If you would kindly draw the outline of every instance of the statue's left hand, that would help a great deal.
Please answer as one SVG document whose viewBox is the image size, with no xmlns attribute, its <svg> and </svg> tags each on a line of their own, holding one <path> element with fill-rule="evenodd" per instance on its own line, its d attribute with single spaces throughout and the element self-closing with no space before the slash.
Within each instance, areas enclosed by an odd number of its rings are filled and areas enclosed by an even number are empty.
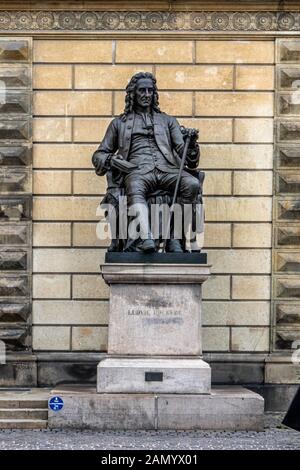
<svg viewBox="0 0 300 470">
<path fill-rule="evenodd" d="M 196 142 L 199 136 L 199 130 L 194 128 L 187 128 L 183 126 L 181 126 L 181 131 L 183 135 L 184 139 L 189 135 L 191 140 L 191 141 Z"/>
<path fill-rule="evenodd" d="M 190 136 L 192 141 L 197 141 L 197 140 L 199 136 L 199 130 L 194 128 L 188 128 L 187 131 L 188 129 L 188 133 Z"/>
</svg>

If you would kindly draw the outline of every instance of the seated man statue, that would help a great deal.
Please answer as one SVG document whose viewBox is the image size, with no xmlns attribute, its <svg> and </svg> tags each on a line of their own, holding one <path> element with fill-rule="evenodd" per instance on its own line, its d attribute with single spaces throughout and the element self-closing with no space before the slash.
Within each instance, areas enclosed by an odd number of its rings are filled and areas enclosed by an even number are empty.
<svg viewBox="0 0 300 470">
<path fill-rule="evenodd" d="M 201 193 L 201 182 L 196 171 L 191 171 L 198 166 L 200 156 L 199 147 L 196 141 L 198 134 L 197 130 L 181 128 L 176 119 L 160 111 L 157 91 L 156 80 L 150 72 L 139 72 L 132 77 L 126 88 L 125 106 L 124 113 L 112 120 L 100 145 L 93 155 L 92 160 L 97 175 L 107 175 L 108 183 L 108 196 L 117 200 L 121 190 L 127 197 L 129 210 L 132 206 L 143 208 L 147 207 L 147 199 L 158 191 L 164 191 L 172 195 L 178 179 L 178 199 L 182 205 L 187 204 L 191 205 L 197 202 Z M 138 250 L 148 253 L 156 251 L 157 247 L 151 233 L 149 221 L 149 212 L 139 218 L 140 230 L 144 235 L 140 241 Z M 173 236 L 167 241 L 166 252 L 183 252 L 182 240 Z M 181 158 L 185 147 L 185 137 L 188 132 L 190 138 L 184 168 L 180 173 Z M 130 246 L 134 247 L 138 245 L 130 242 L 130 237 L 124 247 L 125 251 Z M 141 209 L 141 214 L 146 212 Z"/>
</svg>

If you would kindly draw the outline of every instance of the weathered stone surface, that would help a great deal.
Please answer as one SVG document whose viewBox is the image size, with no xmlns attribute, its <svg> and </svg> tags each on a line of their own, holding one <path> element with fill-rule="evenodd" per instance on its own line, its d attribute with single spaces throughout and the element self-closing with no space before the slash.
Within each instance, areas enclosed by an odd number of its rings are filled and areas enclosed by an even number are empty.
<svg viewBox="0 0 300 470">
<path fill-rule="evenodd" d="M 90 41 L 82 40 L 72 40 L 68 39 L 59 41 L 59 48 L 56 41 L 40 39 L 35 41 L 33 50 L 34 56 L 34 62 L 76 63 L 77 62 L 111 62 L 112 58 L 112 42 L 108 40 L 88 40 Z"/>
<path fill-rule="evenodd" d="M 234 171 L 234 177 L 233 186 L 235 195 L 251 195 L 255 196 L 262 195 L 273 195 L 273 173 L 270 171 Z"/>
<path fill-rule="evenodd" d="M 286 363 L 267 363 L 265 369 L 265 383 L 286 384 L 300 384 L 300 366 L 299 362 L 297 363 L 293 363 L 288 359 Z"/>
<path fill-rule="evenodd" d="M 278 142 L 286 143 L 288 142 L 295 143 L 299 143 L 300 139 L 300 124 L 299 120 L 293 119 L 292 121 L 284 119 L 280 119 L 277 123 L 276 134 L 276 138 Z"/>
<path fill-rule="evenodd" d="M 46 298 L 50 299 L 55 298 L 70 298 L 71 292 L 71 279 L 69 275 L 53 275 L 50 274 L 46 275 L 33 275 L 33 298 Z"/>
<path fill-rule="evenodd" d="M 262 197 L 237 197 L 233 198 L 227 197 L 221 198 L 206 198 L 205 202 L 206 216 L 206 220 L 210 222 L 218 222 L 222 221 L 227 222 L 231 221 L 260 222 L 266 222 L 271 221 L 272 211 L 272 197 Z"/>
<path fill-rule="evenodd" d="M 236 92 L 232 93 L 218 92 L 196 92 L 196 109 L 195 114 L 198 116 L 260 116 L 273 116 L 273 94 L 270 92 Z"/>
<path fill-rule="evenodd" d="M 239 387 L 224 387 L 213 390 L 211 395 L 199 394 L 200 395 L 164 394 L 155 395 L 151 394 L 97 394 L 94 389 L 85 387 L 75 390 L 67 386 L 52 390 L 51 396 L 58 395 L 64 400 L 64 406 L 59 412 L 49 411 L 48 423 L 50 428 L 67 428 L 105 430 L 114 429 L 118 430 L 127 429 L 172 429 L 177 430 L 206 429 L 263 430 L 263 414 L 264 402 L 262 397 L 246 389 Z"/>
<path fill-rule="evenodd" d="M 281 326 L 300 326 L 300 315 L 299 304 L 294 302 L 289 302 L 285 303 L 279 302 L 275 304 L 276 325 Z"/>
<path fill-rule="evenodd" d="M 126 86 L 132 76 L 137 73 L 142 71 L 145 72 L 152 72 L 152 66 L 147 65 L 137 66 L 115 65 L 103 65 L 85 64 L 83 65 L 75 65 L 75 74 L 74 78 L 75 82 L 75 89 L 112 89 L 114 90 L 119 89 L 123 90 Z M 161 82 L 159 87 L 162 88 Z"/>
<path fill-rule="evenodd" d="M 70 246 L 71 244 L 71 223 L 52 223 L 33 223 L 33 246 Z"/>
<path fill-rule="evenodd" d="M 40 272 L 80 272 L 84 273 L 89 272 L 99 272 L 99 264 L 104 260 L 104 250 L 98 249 L 54 249 L 46 248 L 44 249 L 35 249 L 33 253 L 33 271 L 37 273 Z"/>
<path fill-rule="evenodd" d="M 5 94 L 5 101 L 1 100 L 0 107 L 1 116 L 5 118 L 11 117 L 16 118 L 16 114 L 17 115 L 22 118 L 29 114 L 30 114 L 31 105 L 30 94 L 27 90 L 22 91 L 12 90 L 6 89 Z"/>
<path fill-rule="evenodd" d="M 239 249 L 232 250 L 228 249 L 218 250 L 207 250 L 209 263 L 212 264 L 212 273 L 222 273 L 261 274 L 266 274 L 271 272 L 271 255 L 270 250 L 264 249 L 251 249 L 247 250 Z"/>
<path fill-rule="evenodd" d="M 29 420 L 29 422 L 33 420 L 44 420 L 45 428 L 47 427 L 48 411 L 46 407 L 43 409 L 25 409 L 20 408 L 20 409 L 16 408 L 0 410 L 0 429 L 3 429 L 3 423 L 5 428 L 8 423 L 11 423 L 14 419 L 20 426 L 20 428 L 23 428 L 22 425 L 23 424 L 27 425 Z M 1 421 L 5 419 L 5 422 Z M 16 428 L 19 426 L 15 426 Z"/>
<path fill-rule="evenodd" d="M 243 302 L 237 301 L 233 302 L 211 301 L 206 301 L 202 303 L 203 311 L 203 315 L 202 324 L 205 325 L 225 326 L 233 325 L 237 326 L 242 325 L 256 325 L 269 326 L 270 322 L 270 306 L 269 302 L 257 301 Z"/>
<path fill-rule="evenodd" d="M 18 146 L 11 145 L 7 146 L 0 146 L 0 156 L 1 154 L 0 162 L 0 166 L 8 166 L 12 167 L 17 166 L 23 167 L 30 166 L 31 162 L 31 156 L 32 150 L 31 146 L 23 145 L 25 146 Z"/>
<path fill-rule="evenodd" d="M 36 91 L 34 94 L 34 114 L 42 116 L 44 115 L 53 116 L 61 115 L 65 116 L 80 115 L 105 115 L 103 116 L 111 115 L 112 109 L 112 97 L 111 92 L 97 91 L 82 91 L 78 92 L 74 91 Z"/>
<path fill-rule="evenodd" d="M 204 248 L 217 247 L 231 247 L 231 224 L 206 223 L 204 233 Z"/>
<path fill-rule="evenodd" d="M 97 362 L 85 361 L 87 362 L 65 361 L 62 359 L 59 361 L 55 361 L 51 355 L 47 360 L 38 360 L 37 367 L 37 379 L 39 387 L 52 387 L 62 383 L 77 383 L 81 384 L 83 383 L 95 385 L 96 381 Z"/>
<path fill-rule="evenodd" d="M 284 92 L 278 92 L 277 95 L 276 105 L 277 109 L 277 115 L 280 116 L 286 117 L 291 116 L 299 117 L 300 111 L 300 109 L 299 104 L 297 99 L 295 99 L 295 93 L 294 91 L 292 92 L 288 92 L 282 93 Z"/>
<path fill-rule="evenodd" d="M 300 344 L 300 329 L 296 326 L 283 326 L 277 325 L 275 337 L 275 349 L 282 350 L 292 350 L 297 348 Z M 295 353 L 297 354 L 298 359 L 300 363 L 300 356 L 299 351 Z"/>
<path fill-rule="evenodd" d="M 3 273 L 9 271 L 27 271 L 30 267 L 31 252 L 27 249 L 21 249 L 5 248 L 7 249 L 2 248 L 0 251 L 0 269 Z"/>
<path fill-rule="evenodd" d="M 275 148 L 275 155 L 277 162 L 277 166 L 278 168 L 282 168 L 291 169 L 296 167 L 296 168 L 300 166 L 300 155 L 299 146 L 294 144 L 288 145 L 280 144 L 282 145 L 277 145 Z"/>
<path fill-rule="evenodd" d="M 169 92 L 159 92 L 159 101 L 161 109 L 165 112 L 171 115 L 182 116 L 192 116 L 193 104 L 193 93 L 188 91 L 184 92 L 177 92 L 171 91 Z M 115 92 L 115 106 L 114 113 L 119 114 L 124 111 L 125 101 L 125 97 L 124 92 Z"/>
<path fill-rule="evenodd" d="M 261 248 L 270 248 L 272 245 L 272 227 L 270 223 L 254 223 L 250 224 L 244 223 L 242 224 L 233 224 L 233 246 L 235 247 L 248 248 L 246 247 Z"/>
<path fill-rule="evenodd" d="M 211 387 L 211 373 L 209 365 L 200 359 L 168 358 L 161 359 L 157 358 L 148 358 L 132 359 L 128 358 L 107 358 L 100 362 L 97 369 L 97 393 L 184 393 L 188 394 L 199 393 L 210 393 Z M 161 380 L 147 380 L 146 373 L 157 373 L 162 374 Z"/>
<path fill-rule="evenodd" d="M 146 46 L 144 41 L 137 41 L 133 42 L 130 40 L 118 40 L 116 46 L 116 62 L 119 63 L 193 63 L 193 41 L 163 41 L 158 40 L 154 41 L 147 41 Z"/>
<path fill-rule="evenodd" d="M 218 430 L 222 429 L 243 430 L 263 430 L 263 421 L 264 401 L 261 396 L 241 387 L 226 387 L 222 387 L 213 389 L 211 395 L 198 395 L 190 396 L 174 395 L 158 396 L 158 429 L 203 429 Z"/>
<path fill-rule="evenodd" d="M 11 143 L 12 140 L 16 144 L 28 142 L 31 137 L 31 119 L 22 119 L 18 119 L 10 120 L 2 120 L 0 123 L 0 137 L 1 143 Z"/>
<path fill-rule="evenodd" d="M 29 351 L 31 346 L 31 326 L 27 324 L 20 324 L 14 325 L 14 322 L 9 325 L 4 323 L 0 324 L 0 341 L 1 347 L 5 342 L 5 349 L 7 353 L 17 351 L 17 352 L 22 351 Z"/>
<path fill-rule="evenodd" d="M 232 327 L 232 351 L 251 351 L 255 352 L 262 351 L 269 351 L 269 328 L 257 327 Z"/>
<path fill-rule="evenodd" d="M 299 68 L 293 65 L 291 66 L 278 66 L 277 69 L 277 81 L 278 89 L 281 90 L 297 90 L 300 77 L 300 75 Z"/>
<path fill-rule="evenodd" d="M 226 327 L 202 327 L 203 350 L 207 352 L 214 351 L 229 351 L 230 347 L 230 329 Z"/>
<path fill-rule="evenodd" d="M 108 348 L 109 354 L 116 354 L 171 355 L 201 355 L 200 318 L 201 313 L 200 294 L 200 286 L 194 285 L 176 285 L 160 284 L 155 285 L 131 284 L 111 284 Z"/>
<path fill-rule="evenodd" d="M 106 193 L 106 186 L 107 186 L 105 178 L 100 178 L 96 175 L 94 171 L 74 171 L 73 176 L 73 194 L 85 194 L 87 195 L 102 194 L 102 195 Z"/>
<path fill-rule="evenodd" d="M 50 170 L 48 171 L 37 170 L 33 172 L 33 194 L 70 194 L 72 189 L 72 175 L 70 171 L 61 171 L 63 170 L 55 171 Z"/>
<path fill-rule="evenodd" d="M 299 276 L 291 276 L 289 277 L 275 277 L 274 282 L 274 297 L 281 298 L 292 299 L 294 298 L 298 300 L 300 297 L 300 285 Z"/>
<path fill-rule="evenodd" d="M 0 220 L 5 221 L 17 221 L 30 220 L 31 216 L 31 196 L 9 197 L 4 196 L 0 198 Z"/>
<path fill-rule="evenodd" d="M 6 89 L 19 89 L 30 88 L 30 83 L 31 79 L 30 74 L 30 67 L 27 65 L 10 63 L 9 66 L 1 64 L 0 67 L 0 78 L 1 82 L 5 84 Z"/>
<path fill-rule="evenodd" d="M 212 370 L 212 384 L 230 384 L 234 385 L 241 384 L 264 384 L 264 364 L 260 363 L 234 362 L 215 362 L 211 361 L 210 363 Z"/>
<path fill-rule="evenodd" d="M 35 143 L 33 147 L 33 152 L 34 168 L 63 168 L 67 169 L 76 168 L 87 168 L 91 169 L 91 154 L 95 151 L 97 146 L 94 144 L 63 144 Z M 44 120 L 48 118 L 40 118 Z"/>
<path fill-rule="evenodd" d="M 199 143 L 231 143 L 233 136 L 233 120 L 229 118 L 203 118 L 205 119 L 197 118 L 180 118 L 178 122 L 186 127 L 190 127 L 195 128 L 200 130 L 199 139 Z"/>
<path fill-rule="evenodd" d="M 206 169 L 216 169 L 220 168 L 227 169 L 273 169 L 273 146 L 269 144 L 261 144 L 243 145 L 239 144 L 229 145 L 212 145 L 208 144 L 201 146 L 201 168 Z"/>
<path fill-rule="evenodd" d="M 28 275 L 17 275 L 9 274 L 5 276 L 1 275 L 0 278 L 0 297 L 15 297 L 24 299 L 30 296 L 30 283 Z"/>
<path fill-rule="evenodd" d="M 299 206 L 299 200 L 297 199 L 292 199 L 285 197 L 287 198 L 277 198 L 276 204 L 275 207 L 275 217 L 276 217 L 278 221 L 289 221 L 291 222 L 300 220 L 300 216 L 298 208 Z"/>
<path fill-rule="evenodd" d="M 288 409 L 298 389 L 299 385 L 279 384 L 265 384 L 263 385 L 249 386 L 250 389 L 264 397 L 265 403 L 265 412 L 286 412 Z"/>
<path fill-rule="evenodd" d="M 83 246 L 92 247 L 97 246 L 102 247 L 106 247 L 111 244 L 111 240 L 107 235 L 107 238 L 105 239 L 98 238 L 97 231 L 97 223 L 86 222 L 82 223 L 78 222 L 73 224 L 73 246 L 79 246 L 77 247 Z"/>
<path fill-rule="evenodd" d="M 198 287 L 207 280 L 210 274 L 210 265 L 205 264 L 187 263 L 189 264 L 179 263 L 180 264 L 159 262 L 153 263 L 127 263 L 122 262 L 118 263 L 114 261 L 110 263 L 101 264 L 101 272 L 104 279 L 108 284 L 144 284 L 185 285 L 195 285 Z M 180 261 L 183 259 L 179 256 Z M 156 258 L 159 260 L 159 256 Z"/>
<path fill-rule="evenodd" d="M 72 127 L 71 119 L 67 117 L 44 117 L 40 118 L 34 118 L 33 123 L 33 138 L 35 142 L 71 142 L 72 138 Z"/>
<path fill-rule="evenodd" d="M 156 69 L 156 78 L 160 89 L 165 89 L 169 90 L 174 89 L 190 90 L 213 89 L 233 89 L 233 67 L 231 66 L 206 65 L 200 66 L 194 66 L 170 65 L 168 66 L 158 66 Z"/>
<path fill-rule="evenodd" d="M 112 119 L 106 118 L 87 118 L 89 117 L 83 118 L 79 117 L 73 119 L 74 138 L 74 142 L 94 142 L 98 144 L 103 138 L 105 134 L 107 128 L 111 120 Z M 87 166 L 91 166 L 89 161 L 89 165 Z"/>
<path fill-rule="evenodd" d="M 76 221 L 93 220 L 99 220 L 99 215 L 97 215 L 97 209 L 99 206 L 99 197 L 86 197 L 82 196 L 74 197 L 57 197 L 53 196 L 51 197 L 35 196 L 33 203 L 33 217 L 35 221 L 42 220 L 40 221 L 47 220 L 59 221 L 63 220 L 67 221 L 72 220 Z"/>
<path fill-rule="evenodd" d="M 0 322 L 8 323 L 12 322 L 17 323 L 15 322 L 27 323 L 27 322 L 31 316 L 31 304 L 27 300 L 22 301 L 12 300 L 2 300 L 0 303 Z"/>
<path fill-rule="evenodd" d="M 289 171 L 282 171 L 282 170 L 277 172 L 276 177 L 275 184 L 275 188 L 276 194 L 295 194 L 299 193 L 300 187 L 300 181 L 299 174 L 297 170 Z"/>
<path fill-rule="evenodd" d="M 17 246 L 28 245 L 30 242 L 31 228 L 30 223 L 18 223 L 16 224 L 12 223 L 0 224 L 0 246 Z"/>
<path fill-rule="evenodd" d="M 0 409 L 3 411 L 10 412 L 9 411 L 18 413 L 35 412 L 47 412 L 48 404 L 48 398 L 51 390 L 43 388 L 36 388 L 36 385 L 32 385 L 32 388 L 28 389 L 20 389 L 16 388 L 1 390 L 0 403 Z M 37 362 L 36 361 L 36 356 L 28 355 L 24 358 L 23 365 Z M 21 355 L 15 355 L 10 362 L 14 364 L 21 359 Z"/>
<path fill-rule="evenodd" d="M 207 282 L 203 284 L 202 291 L 202 299 L 230 299 L 230 276 L 220 276 L 212 275 L 207 281 Z"/>
<path fill-rule="evenodd" d="M 29 170 L 25 169 L 1 168 L 0 166 L 0 192 L 3 194 L 7 194 L 30 193 L 32 188 L 31 173 Z"/>
<path fill-rule="evenodd" d="M 73 326 L 72 329 L 72 344 L 71 346 L 73 351 L 81 350 L 86 351 L 107 351 L 107 338 L 108 330 L 106 326 L 97 327 L 93 326 Z"/>
<path fill-rule="evenodd" d="M 73 289 L 72 296 L 75 299 L 100 299 L 98 298 L 109 299 L 109 288 L 97 273 L 97 275 L 86 275 L 73 275 L 73 279 L 72 286 Z"/>
<path fill-rule="evenodd" d="M 17 361 L 10 361 L 8 360 L 6 364 L 1 364 L 0 387 L 20 387 L 24 386 L 29 387 L 33 387 L 37 386 L 37 366 L 36 362 L 33 357 L 31 361 L 22 361 L 21 358 Z"/>
<path fill-rule="evenodd" d="M 236 89 L 241 90 L 274 90 L 274 66 L 258 66 L 254 65 L 248 66 L 245 65 L 241 66 L 236 66 Z"/>
<path fill-rule="evenodd" d="M 232 189 L 232 176 L 231 172 L 227 171 L 205 171 L 205 177 L 203 189 L 203 195 L 231 195 Z"/>
<path fill-rule="evenodd" d="M 243 118 L 239 119 L 234 119 L 234 141 L 238 143 L 272 143 L 274 138 L 273 133 L 273 119 L 269 118 Z"/>
<path fill-rule="evenodd" d="M 70 349 L 70 327 L 60 326 L 33 326 L 33 350 L 46 350 L 61 351 Z"/>
<path fill-rule="evenodd" d="M 49 324 L 60 325 L 63 317 L 63 324 L 74 325 L 86 324 L 95 325 L 106 325 L 108 321 L 108 302 L 98 301 L 88 301 L 80 300 L 76 301 L 72 300 L 68 301 L 63 300 L 61 301 L 54 300 L 46 301 L 39 301 L 37 300 L 33 302 L 33 320 L 34 324 L 47 325 Z"/>
<path fill-rule="evenodd" d="M 196 42 L 196 62 L 199 63 L 253 63 L 274 64 L 274 41 L 245 41 L 247 40 L 232 41 L 229 48 L 228 41 L 224 40 L 225 41 L 219 40 L 218 41 L 212 40 L 202 40 Z"/>
<path fill-rule="evenodd" d="M 72 66 L 68 65 L 51 65 L 43 64 L 41 65 L 35 65 L 33 68 L 33 89 L 72 89 Z"/>
<path fill-rule="evenodd" d="M 277 272 L 281 273 L 285 272 L 298 273 L 300 270 L 300 253 L 296 251 L 278 251 L 275 253 L 274 260 L 274 271 Z"/>
<path fill-rule="evenodd" d="M 137 394 L 97 394 L 94 389 L 86 390 L 83 392 L 70 391 L 60 388 L 52 391 L 53 396 L 57 394 L 64 400 L 64 407 L 58 412 L 49 411 L 48 420 L 48 425 L 50 429 L 57 428 L 68 428 L 104 430 L 115 429 L 155 429 L 155 408 L 153 395 Z"/>
<path fill-rule="evenodd" d="M 271 280 L 269 276 L 232 276 L 232 299 L 247 299 L 266 300 L 270 299 L 271 291 L 270 292 L 271 284 Z"/>
</svg>

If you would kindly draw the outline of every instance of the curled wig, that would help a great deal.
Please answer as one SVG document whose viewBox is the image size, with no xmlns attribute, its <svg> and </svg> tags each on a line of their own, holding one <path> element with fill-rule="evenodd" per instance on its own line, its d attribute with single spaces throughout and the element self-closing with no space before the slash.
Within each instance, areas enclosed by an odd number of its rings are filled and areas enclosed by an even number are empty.
<svg viewBox="0 0 300 470">
<path fill-rule="evenodd" d="M 132 112 L 134 107 L 135 99 L 135 94 L 138 80 L 143 79 L 151 79 L 153 83 L 154 92 L 153 96 L 152 109 L 160 114 L 159 103 L 159 97 L 155 78 L 152 73 L 148 72 L 139 72 L 132 77 L 126 88 L 125 105 L 124 113 L 121 115 L 123 120 L 125 120 L 128 114 Z"/>
</svg>

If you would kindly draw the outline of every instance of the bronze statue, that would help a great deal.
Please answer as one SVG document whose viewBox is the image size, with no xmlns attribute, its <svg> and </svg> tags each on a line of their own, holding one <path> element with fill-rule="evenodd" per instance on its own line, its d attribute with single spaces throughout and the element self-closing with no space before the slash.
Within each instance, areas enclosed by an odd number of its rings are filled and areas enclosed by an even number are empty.
<svg viewBox="0 0 300 470">
<path fill-rule="evenodd" d="M 128 207 L 139 207 L 141 216 L 139 220 L 141 232 L 145 235 L 137 240 L 131 239 L 129 235 L 126 240 L 113 239 L 110 251 L 140 251 L 148 253 L 158 250 L 161 239 L 153 239 L 150 228 L 149 217 L 149 203 L 167 203 L 170 207 L 177 181 L 178 193 L 175 198 L 178 203 L 194 207 L 198 203 L 202 203 L 202 185 L 204 177 L 204 173 L 197 170 L 200 154 L 199 147 L 197 143 L 198 131 L 194 129 L 187 129 L 180 126 L 176 119 L 160 111 L 156 80 L 150 72 L 140 72 L 132 77 L 126 88 L 125 106 L 124 113 L 112 120 L 100 145 L 93 155 L 92 160 L 97 175 L 106 175 L 108 184 L 105 202 L 113 204 L 118 209 L 118 197 L 122 194 L 127 195 Z M 185 252 L 184 236 L 176 238 L 171 226 L 171 235 L 164 245 L 167 252 Z M 188 141 L 185 150 L 186 157 L 180 170 L 181 159 L 187 137 Z M 194 209 L 193 214 L 195 220 L 196 214 Z M 145 213 L 142 208 L 148 208 Z"/>
</svg>

